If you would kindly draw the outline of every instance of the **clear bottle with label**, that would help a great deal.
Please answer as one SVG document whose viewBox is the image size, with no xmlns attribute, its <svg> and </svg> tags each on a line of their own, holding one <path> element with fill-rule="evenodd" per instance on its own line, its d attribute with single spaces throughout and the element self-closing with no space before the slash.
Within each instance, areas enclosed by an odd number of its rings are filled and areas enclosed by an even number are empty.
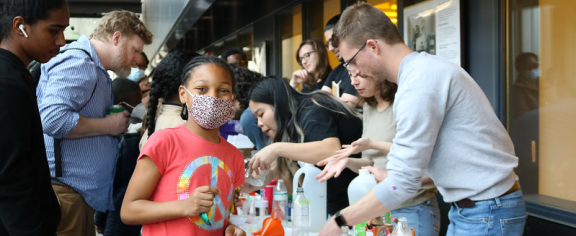
<svg viewBox="0 0 576 236">
<path fill-rule="evenodd" d="M 292 236 L 308 236 L 308 233 L 310 225 L 310 204 L 304 195 L 304 188 L 297 188 L 297 194 L 293 202 L 293 217 L 294 215 Z"/>
<path fill-rule="evenodd" d="M 272 213 L 274 217 L 282 221 L 286 220 L 287 212 L 288 196 L 287 189 L 285 185 L 284 180 L 280 179 L 279 179 L 274 190 L 273 197 L 274 203 L 273 201 L 273 206 Z"/>
<path fill-rule="evenodd" d="M 413 235 L 413 231 L 412 230 L 409 226 L 405 217 L 400 217 L 398 220 L 398 222 L 394 228 L 391 235 L 394 236 L 411 236 Z"/>
</svg>

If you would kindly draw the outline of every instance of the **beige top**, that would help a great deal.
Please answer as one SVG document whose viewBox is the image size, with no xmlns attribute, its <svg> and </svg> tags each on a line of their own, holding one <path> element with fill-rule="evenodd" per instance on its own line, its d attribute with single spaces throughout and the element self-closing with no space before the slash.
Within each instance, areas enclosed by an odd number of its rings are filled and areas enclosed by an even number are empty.
<svg viewBox="0 0 576 236">
<path fill-rule="evenodd" d="M 162 129 L 174 127 L 185 123 L 186 121 L 181 118 L 182 106 L 175 105 L 171 104 L 162 104 L 159 109 L 160 111 L 156 118 L 155 132 Z M 148 137 L 148 130 L 146 129 L 141 139 L 139 145 L 140 150 L 147 141 Z"/>
<path fill-rule="evenodd" d="M 396 133 L 396 123 L 392 105 L 389 106 L 382 111 L 378 111 L 375 106 L 371 106 L 366 104 L 363 109 L 363 132 L 362 137 L 391 143 Z M 422 185 L 415 197 L 404 202 L 399 208 L 412 206 L 420 204 L 434 197 L 437 192 L 435 185 L 431 182 Z M 362 157 L 372 160 L 374 163 L 374 167 L 381 169 L 386 169 L 386 165 L 388 161 L 387 157 L 388 156 L 377 150 L 370 149 L 362 152 Z"/>
</svg>

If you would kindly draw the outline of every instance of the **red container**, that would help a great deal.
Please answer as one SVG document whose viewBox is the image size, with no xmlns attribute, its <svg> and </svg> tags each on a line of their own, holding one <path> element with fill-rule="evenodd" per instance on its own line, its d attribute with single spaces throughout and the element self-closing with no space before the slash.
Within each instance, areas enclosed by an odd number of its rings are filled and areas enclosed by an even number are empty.
<svg viewBox="0 0 576 236">
<path fill-rule="evenodd" d="M 273 192 L 277 181 L 276 180 L 272 180 L 270 183 L 263 188 L 261 190 L 261 196 L 263 196 L 264 200 L 267 200 L 268 202 L 268 215 L 271 215 L 272 206 L 273 202 Z"/>
</svg>

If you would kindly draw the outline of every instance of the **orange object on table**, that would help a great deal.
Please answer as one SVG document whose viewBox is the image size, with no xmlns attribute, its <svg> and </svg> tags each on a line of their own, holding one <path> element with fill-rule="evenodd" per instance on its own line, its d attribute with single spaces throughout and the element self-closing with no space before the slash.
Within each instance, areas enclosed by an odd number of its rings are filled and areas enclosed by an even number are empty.
<svg viewBox="0 0 576 236">
<path fill-rule="evenodd" d="M 253 233 L 252 234 L 252 235 L 271 236 L 284 236 L 284 229 L 282 225 L 280 220 L 275 218 L 269 217 L 265 219 L 263 223 L 263 227 L 261 228 L 257 231 Z"/>
</svg>

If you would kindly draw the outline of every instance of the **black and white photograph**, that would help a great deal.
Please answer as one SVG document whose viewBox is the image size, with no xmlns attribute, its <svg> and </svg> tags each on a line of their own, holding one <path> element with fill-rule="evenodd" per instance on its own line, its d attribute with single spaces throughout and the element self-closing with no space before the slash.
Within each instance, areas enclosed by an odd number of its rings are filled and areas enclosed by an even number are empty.
<svg viewBox="0 0 576 236">
<path fill-rule="evenodd" d="M 436 38 L 435 31 L 435 15 L 433 11 L 429 11 L 423 14 L 417 14 L 408 16 L 408 24 L 409 36 L 407 42 L 410 48 L 415 51 L 420 52 L 424 51 L 430 54 L 436 54 L 435 45 Z"/>
</svg>

